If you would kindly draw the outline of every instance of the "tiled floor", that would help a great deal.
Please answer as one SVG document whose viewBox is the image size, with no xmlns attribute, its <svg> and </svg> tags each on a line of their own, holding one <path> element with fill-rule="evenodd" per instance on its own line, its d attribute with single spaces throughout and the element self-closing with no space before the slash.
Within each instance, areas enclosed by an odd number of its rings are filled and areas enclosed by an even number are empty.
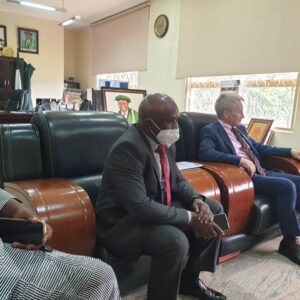
<svg viewBox="0 0 300 300">
<path fill-rule="evenodd" d="M 228 300 L 300 300 L 300 267 L 294 264 L 284 257 L 277 253 L 278 246 L 281 238 L 279 237 L 259 245 L 253 249 L 242 254 L 237 258 L 218 267 L 217 271 L 213 274 L 204 272 L 200 276 L 207 285 L 227 295 Z M 146 287 L 142 287 L 129 295 L 123 298 L 123 300 L 146 300 Z M 178 300 L 190 300 L 195 299 L 191 297 L 178 296 Z"/>
</svg>

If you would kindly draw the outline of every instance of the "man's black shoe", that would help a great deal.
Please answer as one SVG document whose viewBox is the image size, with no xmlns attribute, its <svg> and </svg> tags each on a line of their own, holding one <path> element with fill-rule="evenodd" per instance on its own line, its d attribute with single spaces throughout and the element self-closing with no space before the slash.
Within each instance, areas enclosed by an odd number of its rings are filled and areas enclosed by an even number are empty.
<svg viewBox="0 0 300 300">
<path fill-rule="evenodd" d="M 300 246 L 299 242 L 296 237 L 295 240 L 290 240 L 282 239 L 280 244 L 278 252 L 288 258 L 296 264 L 300 265 Z"/>
<path fill-rule="evenodd" d="M 179 291 L 180 294 L 185 295 L 190 295 L 198 298 L 202 300 L 223 300 L 227 299 L 226 296 L 216 291 L 205 286 L 203 282 L 200 279 L 198 282 L 190 283 L 181 283 Z"/>
</svg>

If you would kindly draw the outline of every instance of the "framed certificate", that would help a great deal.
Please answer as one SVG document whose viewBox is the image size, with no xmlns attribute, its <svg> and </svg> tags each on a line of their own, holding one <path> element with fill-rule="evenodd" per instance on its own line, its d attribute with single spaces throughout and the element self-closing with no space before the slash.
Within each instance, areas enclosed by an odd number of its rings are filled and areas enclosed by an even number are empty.
<svg viewBox="0 0 300 300">
<path fill-rule="evenodd" d="M 249 136 L 257 142 L 261 143 L 265 143 L 266 139 L 268 138 L 273 121 L 274 120 L 262 119 L 258 119 L 252 118 L 247 128 L 247 129 Z"/>
</svg>

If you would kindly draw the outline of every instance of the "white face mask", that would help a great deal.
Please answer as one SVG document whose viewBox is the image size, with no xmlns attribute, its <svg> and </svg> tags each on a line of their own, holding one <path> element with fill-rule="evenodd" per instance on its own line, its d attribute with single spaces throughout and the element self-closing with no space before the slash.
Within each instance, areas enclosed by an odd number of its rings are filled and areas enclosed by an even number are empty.
<svg viewBox="0 0 300 300">
<path fill-rule="evenodd" d="M 173 129 L 167 129 L 161 130 L 155 122 L 150 118 L 149 118 L 156 127 L 160 130 L 158 134 L 157 133 L 156 138 L 160 144 L 162 144 L 170 148 L 172 144 L 173 144 L 178 140 L 180 136 L 179 132 L 179 128 Z"/>
</svg>

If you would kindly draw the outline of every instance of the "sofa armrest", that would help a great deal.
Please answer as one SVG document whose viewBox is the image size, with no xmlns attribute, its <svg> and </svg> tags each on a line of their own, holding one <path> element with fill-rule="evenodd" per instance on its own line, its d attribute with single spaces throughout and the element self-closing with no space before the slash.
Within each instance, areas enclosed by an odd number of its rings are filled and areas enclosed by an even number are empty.
<svg viewBox="0 0 300 300">
<path fill-rule="evenodd" d="M 8 192 L 16 196 L 26 206 L 34 211 L 52 227 L 54 232 L 52 240 L 48 243 L 55 249 L 69 253 L 90 256 L 94 256 L 96 248 L 96 234 L 95 213 L 91 202 L 86 192 L 78 185 L 68 180 L 51 178 L 52 179 L 42 179 L 7 182 L 4 183 L 4 189 Z"/>
<path fill-rule="evenodd" d="M 263 161 L 263 166 L 268 169 L 276 169 L 281 170 L 287 173 L 298 175 L 300 175 L 300 162 L 291 157 L 271 156 L 272 157 L 264 158 Z"/>
<path fill-rule="evenodd" d="M 219 187 L 212 175 L 208 172 L 201 168 L 197 168 L 193 169 L 189 169 L 183 170 L 181 172 L 186 181 L 188 181 L 191 186 L 200 193 L 206 196 L 219 202 L 221 202 L 221 195 Z"/>
<path fill-rule="evenodd" d="M 254 202 L 254 192 L 253 183 L 247 173 L 240 168 L 229 164 L 206 162 L 200 162 L 203 163 L 203 168 L 209 172 L 216 180 L 221 190 L 221 202 L 227 215 L 230 226 L 230 229 L 226 231 L 226 235 L 230 235 L 235 233 L 244 231 L 247 225 Z"/>
</svg>

